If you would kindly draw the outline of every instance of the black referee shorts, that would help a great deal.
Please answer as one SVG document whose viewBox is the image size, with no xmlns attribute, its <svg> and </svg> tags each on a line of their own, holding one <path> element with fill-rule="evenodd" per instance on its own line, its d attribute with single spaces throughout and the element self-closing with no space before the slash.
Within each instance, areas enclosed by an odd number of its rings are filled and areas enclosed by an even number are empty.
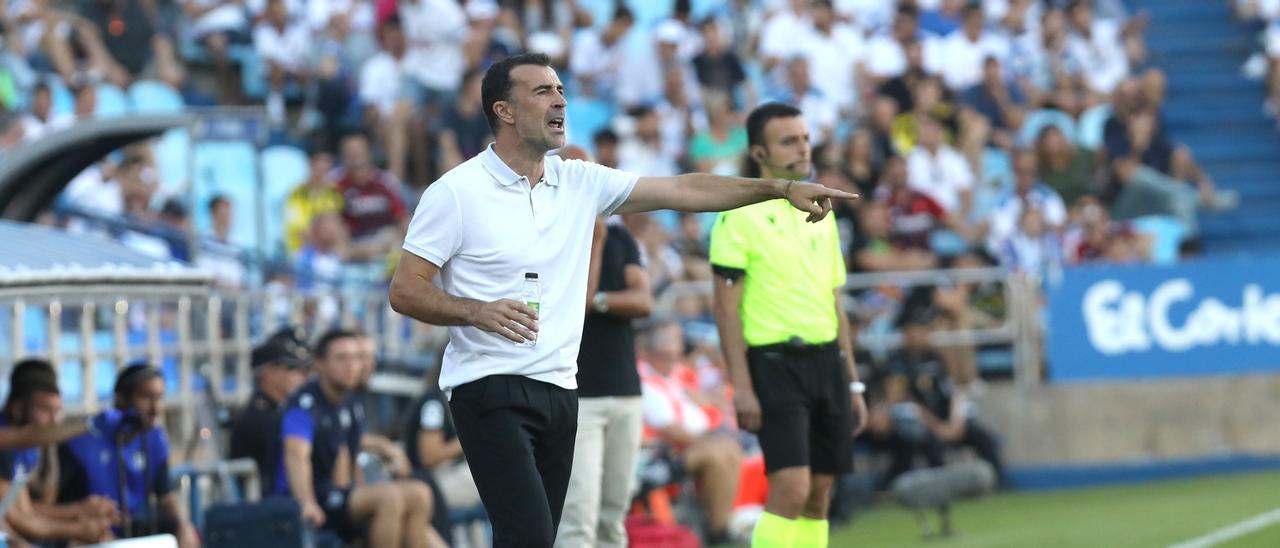
<svg viewBox="0 0 1280 548">
<path fill-rule="evenodd" d="M 840 357 L 838 347 L 834 342 L 822 345 L 772 345 L 749 348 L 747 353 L 749 373 L 761 408 L 761 426 L 758 437 L 763 452 L 767 474 L 789 467 L 808 466 L 813 473 L 839 475 L 852 472 L 853 422 L 848 372 Z"/>
</svg>

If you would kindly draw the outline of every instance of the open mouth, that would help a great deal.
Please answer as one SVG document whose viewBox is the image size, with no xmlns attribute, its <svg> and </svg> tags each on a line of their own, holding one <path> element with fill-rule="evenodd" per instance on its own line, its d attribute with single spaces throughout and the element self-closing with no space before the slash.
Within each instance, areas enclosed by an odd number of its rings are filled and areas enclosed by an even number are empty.
<svg viewBox="0 0 1280 548">
<path fill-rule="evenodd" d="M 549 127 L 556 131 L 564 131 L 564 117 L 552 117 L 548 122 Z"/>
</svg>

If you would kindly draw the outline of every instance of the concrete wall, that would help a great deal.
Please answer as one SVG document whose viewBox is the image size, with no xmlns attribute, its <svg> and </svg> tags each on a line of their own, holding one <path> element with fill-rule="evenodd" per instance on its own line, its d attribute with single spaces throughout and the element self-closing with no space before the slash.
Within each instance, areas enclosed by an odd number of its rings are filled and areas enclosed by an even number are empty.
<svg viewBox="0 0 1280 548">
<path fill-rule="evenodd" d="M 978 402 L 982 419 L 1002 435 L 1008 461 L 1015 464 L 1093 463 L 1137 459 L 1183 458 L 1236 453 L 1280 455 L 1280 375 L 1253 375 L 1119 383 L 1019 386 L 1009 383 L 991 384 Z"/>
</svg>

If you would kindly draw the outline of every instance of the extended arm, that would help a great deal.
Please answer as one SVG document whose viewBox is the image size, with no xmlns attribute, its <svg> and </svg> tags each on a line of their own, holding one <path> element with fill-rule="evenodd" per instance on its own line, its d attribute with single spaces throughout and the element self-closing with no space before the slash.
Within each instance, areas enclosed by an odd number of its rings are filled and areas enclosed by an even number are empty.
<svg viewBox="0 0 1280 548">
<path fill-rule="evenodd" d="M 746 205 L 784 197 L 796 208 L 810 213 L 808 220 L 812 223 L 822 219 L 831 210 L 831 199 L 856 199 L 858 195 L 803 181 L 751 179 L 697 173 L 666 177 L 640 177 L 628 198 L 616 212 L 623 214 L 665 209 L 694 212 L 732 210 Z"/>
</svg>

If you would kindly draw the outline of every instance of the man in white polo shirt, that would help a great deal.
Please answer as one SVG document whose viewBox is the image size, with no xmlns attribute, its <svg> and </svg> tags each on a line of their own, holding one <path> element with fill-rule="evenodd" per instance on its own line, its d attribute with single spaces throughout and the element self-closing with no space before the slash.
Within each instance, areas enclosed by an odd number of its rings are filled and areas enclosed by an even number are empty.
<svg viewBox="0 0 1280 548">
<path fill-rule="evenodd" d="M 450 341 L 443 359 L 440 387 L 448 393 L 456 429 L 493 527 L 495 546 L 553 546 L 572 465 L 577 420 L 576 365 L 586 303 L 589 250 L 597 216 L 665 209 L 714 212 L 772 199 L 786 199 L 816 222 L 829 213 L 832 199 L 852 199 L 858 196 L 806 182 L 750 179 L 698 174 L 646 178 L 591 163 L 545 155 L 565 145 L 565 90 L 545 54 L 523 54 L 493 64 L 482 81 L 483 106 L 496 140 L 491 147 L 445 174 L 425 191 L 408 229 L 403 255 L 391 284 L 389 300 L 395 310 L 429 324 L 450 326 Z M 541 286 L 536 309 L 519 300 L 530 276 Z"/>
</svg>

